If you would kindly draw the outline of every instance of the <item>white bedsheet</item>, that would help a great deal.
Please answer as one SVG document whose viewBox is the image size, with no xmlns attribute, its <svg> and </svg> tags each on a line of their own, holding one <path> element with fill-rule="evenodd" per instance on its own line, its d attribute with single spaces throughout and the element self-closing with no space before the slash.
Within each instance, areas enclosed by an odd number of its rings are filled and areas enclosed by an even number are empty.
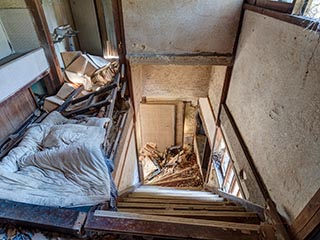
<svg viewBox="0 0 320 240">
<path fill-rule="evenodd" d="M 110 176 L 109 171 L 105 162 L 105 157 L 101 147 L 104 139 L 105 132 L 103 126 L 110 119 L 104 118 L 90 118 L 82 121 L 65 119 L 59 112 L 53 112 L 40 124 L 32 125 L 19 145 L 10 151 L 6 157 L 4 157 L 0 163 L 0 199 L 3 199 L 39 205 L 65 207 L 94 205 L 110 199 Z"/>
</svg>

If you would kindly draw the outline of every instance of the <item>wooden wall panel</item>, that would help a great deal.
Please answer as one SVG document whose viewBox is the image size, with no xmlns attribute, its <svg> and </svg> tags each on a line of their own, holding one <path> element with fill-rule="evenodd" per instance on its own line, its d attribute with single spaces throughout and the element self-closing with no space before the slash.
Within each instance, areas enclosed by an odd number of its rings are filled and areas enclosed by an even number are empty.
<svg viewBox="0 0 320 240">
<path fill-rule="evenodd" d="M 140 104 L 140 116 L 141 128 L 142 146 L 147 143 L 150 142 L 156 143 L 160 151 L 164 151 L 166 147 L 171 146 L 175 144 L 175 113 L 176 109 L 175 105 L 155 104 Z"/>
<path fill-rule="evenodd" d="M 26 88 L 21 90 L 11 97 L 5 101 L 0 104 L 0 141 L 15 131 L 26 119 L 36 108 L 35 101 L 34 103 L 33 97 L 29 91 L 30 90 Z"/>
</svg>

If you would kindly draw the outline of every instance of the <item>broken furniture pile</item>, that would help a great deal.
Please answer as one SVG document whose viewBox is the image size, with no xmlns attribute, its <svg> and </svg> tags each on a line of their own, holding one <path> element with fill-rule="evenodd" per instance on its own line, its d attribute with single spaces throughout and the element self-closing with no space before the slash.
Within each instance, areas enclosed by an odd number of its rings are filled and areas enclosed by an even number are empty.
<svg viewBox="0 0 320 240">
<path fill-rule="evenodd" d="M 180 146 L 174 146 L 166 149 L 164 154 L 157 150 L 156 144 L 152 143 L 148 143 L 141 149 L 140 154 L 139 160 L 142 165 L 145 184 L 162 186 L 173 187 L 202 187 L 203 183 L 202 175 L 201 175 L 199 167 L 197 163 L 196 156 L 191 146 L 188 146 L 183 148 Z"/>
<path fill-rule="evenodd" d="M 67 83 L 64 84 L 56 95 L 47 97 L 44 103 L 44 108 L 48 113 L 56 109 L 67 101 L 69 96 L 77 89 L 78 90 L 77 95 L 72 96 L 75 98 L 80 98 L 65 111 L 71 111 L 82 106 L 82 100 L 87 99 L 86 96 L 90 95 L 89 104 L 86 105 L 94 104 L 96 100 L 97 92 L 100 94 L 112 89 L 112 87 L 108 88 L 107 86 L 111 84 L 115 76 L 119 71 L 119 63 L 117 59 L 107 60 L 101 57 L 88 54 L 81 54 L 81 52 L 64 52 L 62 55 L 65 66 L 65 72 Z"/>
</svg>

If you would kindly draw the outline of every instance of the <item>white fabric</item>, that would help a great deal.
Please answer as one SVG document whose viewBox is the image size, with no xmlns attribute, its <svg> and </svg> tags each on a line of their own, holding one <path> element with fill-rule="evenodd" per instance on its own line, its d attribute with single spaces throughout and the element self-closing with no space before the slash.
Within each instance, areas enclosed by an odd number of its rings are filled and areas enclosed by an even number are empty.
<svg viewBox="0 0 320 240">
<path fill-rule="evenodd" d="M 77 120 L 71 120 L 64 118 L 59 112 L 52 112 L 41 124 L 37 124 L 30 127 L 20 144 L 9 152 L 7 156 L 3 158 L 0 164 L 0 199 L 4 199 L 21 202 L 40 205 L 65 207 L 94 205 L 110 199 L 110 177 L 101 146 L 103 142 L 105 132 L 103 127 L 109 119 L 105 118 L 100 119 L 96 118 L 92 118 Z"/>
</svg>

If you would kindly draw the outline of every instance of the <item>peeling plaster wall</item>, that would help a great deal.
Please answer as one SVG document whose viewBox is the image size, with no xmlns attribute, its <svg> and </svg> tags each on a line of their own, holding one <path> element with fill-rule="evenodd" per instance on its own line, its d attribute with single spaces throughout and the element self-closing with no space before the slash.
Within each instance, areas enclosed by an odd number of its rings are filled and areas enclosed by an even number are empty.
<svg viewBox="0 0 320 240">
<path fill-rule="evenodd" d="M 208 94 L 211 105 L 212 106 L 215 117 L 217 118 L 220 102 L 223 88 L 223 84 L 225 79 L 225 76 L 227 67 L 225 66 L 213 66 L 211 71 L 211 75 L 209 85 L 209 89 Z"/>
<path fill-rule="evenodd" d="M 320 187 L 320 166 L 319 162 L 320 156 L 319 140 L 320 132 L 320 71 L 319 67 L 320 57 L 320 34 L 311 33 L 298 26 L 289 24 L 272 18 L 248 11 L 246 11 L 228 97 L 227 104 L 246 143 L 256 165 L 268 189 L 271 196 L 276 203 L 281 214 L 291 221 L 295 218 Z"/>
<path fill-rule="evenodd" d="M 215 0 L 122 0 L 123 10 L 124 24 L 127 52 L 130 53 L 191 53 L 206 52 L 231 53 L 237 31 L 240 14 L 242 4 L 242 0 L 229 0 L 227 1 Z"/>
<path fill-rule="evenodd" d="M 206 97 L 208 92 L 211 67 L 209 66 L 186 66 L 164 65 L 142 65 L 143 96 L 161 99 L 174 100 L 195 100 L 199 97 Z"/>
</svg>

